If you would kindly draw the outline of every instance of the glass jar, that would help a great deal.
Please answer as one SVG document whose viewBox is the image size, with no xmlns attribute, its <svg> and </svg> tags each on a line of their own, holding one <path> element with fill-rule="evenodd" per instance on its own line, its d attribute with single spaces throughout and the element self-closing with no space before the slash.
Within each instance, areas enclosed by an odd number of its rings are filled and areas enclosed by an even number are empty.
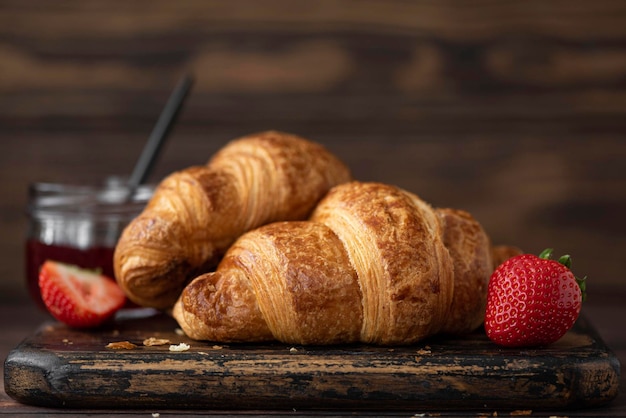
<svg viewBox="0 0 626 418">
<path fill-rule="evenodd" d="M 84 268 L 99 270 L 109 278 L 114 279 L 113 264 L 113 255 L 115 246 L 124 227 L 141 212 L 152 195 L 154 187 L 150 185 L 138 187 L 131 196 L 128 188 L 123 180 L 116 178 L 110 178 L 101 186 L 91 186 L 45 183 L 34 183 L 29 186 L 27 211 L 29 219 L 26 244 L 26 275 L 29 292 L 36 303 L 43 307 L 38 284 L 39 269 L 45 260 L 53 260 L 78 266 Z"/>
</svg>

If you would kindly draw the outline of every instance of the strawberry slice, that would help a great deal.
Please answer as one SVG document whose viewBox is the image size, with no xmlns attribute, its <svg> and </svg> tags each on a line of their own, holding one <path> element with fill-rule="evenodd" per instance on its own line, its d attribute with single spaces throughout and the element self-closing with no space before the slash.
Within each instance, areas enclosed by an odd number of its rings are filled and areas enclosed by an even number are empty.
<svg viewBox="0 0 626 418">
<path fill-rule="evenodd" d="M 40 268 L 39 283 L 42 299 L 50 313 L 58 320 L 76 328 L 88 328 L 98 326 L 114 315 L 125 303 L 125 295 L 114 280 L 91 270 L 87 270 L 74 266 L 48 260 Z"/>
</svg>

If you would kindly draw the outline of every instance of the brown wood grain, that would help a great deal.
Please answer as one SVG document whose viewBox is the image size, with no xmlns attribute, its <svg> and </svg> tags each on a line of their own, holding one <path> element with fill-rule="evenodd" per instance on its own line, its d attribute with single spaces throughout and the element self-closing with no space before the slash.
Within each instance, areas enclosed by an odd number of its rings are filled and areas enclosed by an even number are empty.
<svg viewBox="0 0 626 418">
<path fill-rule="evenodd" d="M 240 344 L 219 345 L 194 341 L 175 333 L 176 325 L 168 316 L 153 315 L 140 318 L 119 318 L 108 330 L 81 332 L 50 322 L 11 352 L 5 363 L 5 390 L 10 396 L 23 403 L 42 406 L 78 408 L 136 408 L 289 410 L 294 409 L 430 410 L 553 409 L 572 409 L 605 405 L 617 396 L 619 384 L 619 362 L 584 318 L 561 340 L 545 349 L 499 349 L 481 332 L 458 338 L 434 338 L 410 347 L 338 346 L 330 347 Z M 186 343 L 191 346 L 187 352 L 170 352 L 170 345 L 146 346 L 141 342 L 150 337 L 169 339 L 172 344 Z M 128 341 L 135 344 L 135 348 L 114 350 L 106 347 L 110 342 Z"/>
<path fill-rule="evenodd" d="M 64 417 L 69 415 L 97 417 L 113 416 L 144 417 L 157 412 L 162 416 L 179 415 L 199 417 L 218 416 L 272 416 L 290 414 L 313 416 L 405 416 L 409 414 L 426 414 L 432 416 L 467 416 L 471 417 L 484 416 L 508 416 L 510 411 L 499 409 L 480 411 L 473 410 L 467 411 L 456 410 L 452 411 L 436 410 L 426 412 L 418 410 L 407 411 L 323 410 L 315 411 L 306 409 L 273 411 L 265 409 L 261 411 L 241 410 L 178 410 L 171 408 L 135 408 L 131 410 L 74 408 L 47 408 L 21 404 L 9 397 L 4 391 L 0 391 L 0 415 L 27 417 L 45 416 L 50 417 Z M 626 339 L 621 322 L 614 319 L 623 317 L 625 308 L 623 303 L 624 289 L 607 289 L 588 300 L 584 307 L 584 314 L 599 333 L 606 344 L 623 364 L 626 358 Z M 4 359 L 24 338 L 32 336 L 35 330 L 49 318 L 28 303 L 0 305 L 0 328 L 3 332 L 3 337 L 0 341 L 0 358 Z M 620 391 L 615 399 L 606 405 L 597 407 L 572 410 L 554 410 L 548 411 L 533 407 L 531 416 L 606 417 L 624 416 L 626 412 L 626 393 L 623 389 L 626 382 L 626 375 L 620 373 Z M 3 377 L 5 373 L 0 373 L 0 386 L 4 388 Z"/>
<path fill-rule="evenodd" d="M 622 214 L 626 207 L 626 69 L 626 8 L 620 0 L 499 2 L 447 1 L 406 2 L 398 0 L 354 2 L 331 0 L 312 3 L 275 0 L 269 2 L 141 1 L 118 4 L 92 1 L 34 2 L 5 1 L 0 4 L 0 271 L 0 300 L 24 299 L 22 243 L 27 226 L 24 214 L 26 186 L 31 181 L 95 182 L 110 174 L 129 173 L 171 89 L 181 74 L 189 69 L 197 76 L 194 89 L 153 176 L 154 181 L 173 170 L 205 161 L 217 148 L 233 137 L 265 129 L 277 129 L 300 134 L 323 143 L 348 163 L 358 178 L 394 183 L 411 190 L 437 206 L 459 207 L 474 213 L 497 243 L 512 243 L 535 253 L 547 246 L 572 254 L 577 274 L 590 276 L 590 289 L 593 284 L 623 286 L 621 249 L 626 245 L 626 232 Z"/>
</svg>

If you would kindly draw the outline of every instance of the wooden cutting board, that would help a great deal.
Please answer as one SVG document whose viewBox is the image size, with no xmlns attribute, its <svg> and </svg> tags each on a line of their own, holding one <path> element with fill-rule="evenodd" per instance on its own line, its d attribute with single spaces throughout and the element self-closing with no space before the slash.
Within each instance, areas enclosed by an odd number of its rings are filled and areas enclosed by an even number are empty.
<svg viewBox="0 0 626 418">
<path fill-rule="evenodd" d="M 563 409 L 602 405 L 614 398 L 618 392 L 620 364 L 585 318 L 581 317 L 573 329 L 557 343 L 542 349 L 501 349 L 491 343 L 482 331 L 460 338 L 433 338 L 418 345 L 407 347 L 375 347 L 363 345 L 308 347 L 279 344 L 219 344 L 196 342 L 178 334 L 176 322 L 164 315 L 145 311 L 128 311 L 107 328 L 96 331 L 77 331 L 55 322 L 47 323 L 13 350 L 5 361 L 5 392 L 18 401 L 33 405 L 78 408 L 139 408 L 293 410 L 329 408 L 426 411 L 436 409 Z M 142 341 L 151 337 L 167 339 L 173 344 L 186 343 L 191 347 L 182 353 L 169 351 L 170 345 L 144 346 Z M 106 344 L 126 340 L 136 345 L 133 349 L 110 350 Z"/>
</svg>

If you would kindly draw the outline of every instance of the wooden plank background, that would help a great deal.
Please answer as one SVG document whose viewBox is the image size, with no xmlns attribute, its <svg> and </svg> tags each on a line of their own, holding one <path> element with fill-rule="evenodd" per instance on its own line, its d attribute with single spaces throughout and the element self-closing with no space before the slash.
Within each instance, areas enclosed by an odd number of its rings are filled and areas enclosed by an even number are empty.
<svg viewBox="0 0 626 418">
<path fill-rule="evenodd" d="M 129 2 L 5 0 L 0 3 L 0 302 L 27 299 L 23 278 L 26 189 L 30 181 L 95 182 L 107 175 L 129 173 L 174 83 L 187 71 L 193 71 L 197 82 L 152 177 L 155 182 L 171 171 L 203 162 L 228 139 L 269 128 L 297 133 L 323 143 L 350 165 L 356 178 L 394 183 L 418 194 L 434 205 L 467 209 L 481 221 L 496 243 L 512 243 L 534 253 L 552 245 L 558 253 L 572 253 L 575 273 L 590 276 L 589 287 L 623 287 L 626 197 L 626 3 L 620 0 L 578 1 L 339 1 L 293 2 L 284 0 L 235 2 L 146 0 Z"/>
</svg>

